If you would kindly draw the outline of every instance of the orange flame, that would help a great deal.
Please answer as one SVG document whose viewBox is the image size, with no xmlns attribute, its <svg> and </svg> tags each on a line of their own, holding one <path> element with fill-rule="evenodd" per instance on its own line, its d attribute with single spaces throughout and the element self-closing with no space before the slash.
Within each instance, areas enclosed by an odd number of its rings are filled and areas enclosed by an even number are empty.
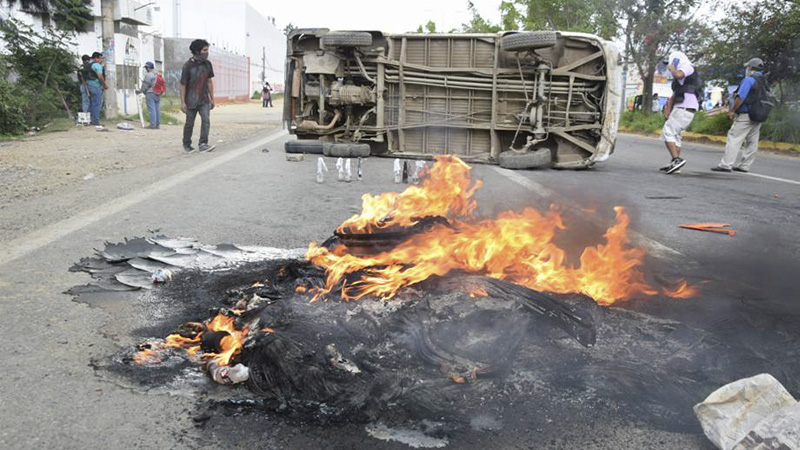
<svg viewBox="0 0 800 450">
<path fill-rule="evenodd" d="M 482 297 L 488 297 L 488 293 L 483 287 L 477 286 L 470 286 L 468 289 L 469 295 L 471 298 Z"/>
<path fill-rule="evenodd" d="M 560 214 L 553 208 L 544 215 L 531 208 L 526 208 L 521 212 L 503 212 L 496 218 L 472 223 L 458 219 L 468 219 L 476 205 L 472 197 L 480 182 L 470 187 L 469 167 L 456 157 L 439 157 L 421 188 L 411 186 L 401 194 L 389 193 L 374 197 L 365 194 L 362 214 L 348 219 L 338 230 L 370 232 L 394 224 L 406 226 L 415 223 L 414 219 L 432 215 L 446 216 L 454 226 L 434 225 L 427 233 L 415 235 L 386 252 L 371 256 L 359 256 L 348 253 L 342 244 L 331 250 L 311 243 L 306 258 L 326 270 L 326 285 L 316 291 L 314 301 L 340 288 L 343 300 L 358 299 L 370 295 L 385 298 L 392 298 L 400 288 L 418 283 L 434 275 L 444 275 L 453 270 L 461 270 L 506 280 L 538 290 L 559 293 L 582 293 L 591 297 L 604 306 L 639 295 L 654 296 L 660 292 L 647 283 L 641 268 L 646 253 L 644 249 L 629 246 L 627 231 L 630 220 L 622 207 L 615 207 L 616 223 L 604 233 L 605 243 L 584 249 L 578 268 L 565 265 L 566 252 L 552 242 L 557 232 L 565 228 Z M 360 278 L 345 285 L 347 274 L 360 273 Z M 664 290 L 665 295 L 684 295 L 690 290 L 678 291 Z"/>
<path fill-rule="evenodd" d="M 203 353 L 203 360 L 213 359 L 221 366 L 229 365 L 232 358 L 240 352 L 248 333 L 246 326 L 241 330 L 235 329 L 234 318 L 218 313 L 216 317 L 206 323 L 205 330 L 201 331 L 193 337 L 186 337 L 179 334 L 170 334 L 163 342 L 151 343 L 151 348 L 142 350 L 133 356 L 133 361 L 137 364 L 153 364 L 161 361 L 159 352 L 163 351 L 169 348 L 183 348 L 189 356 L 195 356 L 199 353 L 201 348 L 199 344 L 205 331 L 227 332 L 229 335 L 220 340 L 221 353 Z"/>
<path fill-rule="evenodd" d="M 337 231 L 368 232 L 393 226 L 409 227 L 415 224 L 417 220 L 429 216 L 441 216 L 449 219 L 459 217 L 469 216 L 478 205 L 472 198 L 474 192 L 482 186 L 482 182 L 478 181 L 471 185 L 470 174 L 471 167 L 455 156 L 436 156 L 436 163 L 424 177 L 420 186 L 410 186 L 402 193 L 390 192 L 374 196 L 367 194 L 362 195 L 362 214 L 353 216 L 341 224 Z"/>
</svg>

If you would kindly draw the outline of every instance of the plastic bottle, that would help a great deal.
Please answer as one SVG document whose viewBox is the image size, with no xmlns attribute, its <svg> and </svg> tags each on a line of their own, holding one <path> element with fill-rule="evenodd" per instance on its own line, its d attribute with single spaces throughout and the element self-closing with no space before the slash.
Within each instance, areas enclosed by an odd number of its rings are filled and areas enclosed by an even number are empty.
<svg viewBox="0 0 800 450">
<path fill-rule="evenodd" d="M 323 183 L 324 181 L 324 173 L 328 171 L 328 169 L 322 157 L 318 157 L 317 169 L 316 176 L 316 182 L 319 183 Z"/>
<path fill-rule="evenodd" d="M 336 165 L 337 173 L 337 177 L 338 181 L 344 181 L 344 164 L 343 157 L 342 159 L 341 157 L 337 159 Z"/>
<path fill-rule="evenodd" d="M 419 184 L 420 182 L 420 178 L 422 174 L 426 169 L 427 168 L 427 164 L 426 162 L 421 160 L 417 160 L 416 162 L 415 160 L 414 180 L 414 184 Z"/>
<path fill-rule="evenodd" d="M 362 158 L 358 157 L 357 161 L 356 178 L 359 181 L 361 181 L 363 176 L 362 169 Z"/>
<path fill-rule="evenodd" d="M 167 269 L 157 269 L 151 273 L 151 281 L 154 283 L 164 283 L 172 279 L 172 272 Z"/>
<path fill-rule="evenodd" d="M 402 182 L 404 183 L 408 183 L 409 181 L 409 166 L 408 161 L 403 161 L 402 176 Z"/>
<path fill-rule="evenodd" d="M 393 170 L 394 172 L 394 182 L 397 183 L 401 183 L 402 181 L 402 169 L 400 161 L 400 159 L 399 158 L 394 160 Z"/>
<path fill-rule="evenodd" d="M 217 363 L 216 360 L 211 360 L 207 366 L 208 371 L 214 381 L 220 384 L 229 385 L 240 383 L 249 379 L 249 368 L 240 363 L 233 366 L 222 366 Z"/>
<path fill-rule="evenodd" d="M 353 181 L 352 180 L 351 159 L 347 158 L 345 162 L 344 170 L 345 174 L 344 177 L 344 181 L 349 182 Z"/>
</svg>

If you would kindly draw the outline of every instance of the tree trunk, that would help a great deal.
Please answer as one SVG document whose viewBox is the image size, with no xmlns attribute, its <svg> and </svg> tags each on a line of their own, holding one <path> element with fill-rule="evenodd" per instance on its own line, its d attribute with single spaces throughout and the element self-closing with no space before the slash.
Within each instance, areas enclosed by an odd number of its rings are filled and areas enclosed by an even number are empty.
<svg viewBox="0 0 800 450">
<path fill-rule="evenodd" d="M 644 112 L 652 112 L 653 97 L 653 86 L 656 63 L 648 60 L 646 65 L 647 69 L 645 73 L 642 74 L 643 90 L 642 108 Z"/>
</svg>

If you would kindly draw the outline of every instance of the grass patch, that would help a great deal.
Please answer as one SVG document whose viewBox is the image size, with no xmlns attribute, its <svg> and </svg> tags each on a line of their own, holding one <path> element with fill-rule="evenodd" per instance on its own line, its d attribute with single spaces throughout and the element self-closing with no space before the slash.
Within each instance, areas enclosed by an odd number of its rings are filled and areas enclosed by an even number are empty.
<svg viewBox="0 0 800 450">
<path fill-rule="evenodd" d="M 720 114 L 710 117 L 703 111 L 699 111 L 695 115 L 688 131 L 696 133 L 719 136 L 725 136 L 732 125 L 732 120 L 725 114 Z"/>
<path fill-rule="evenodd" d="M 622 114 L 619 126 L 620 130 L 624 131 L 644 133 L 655 133 L 662 128 L 665 122 L 663 115 L 659 113 L 645 112 L 638 110 L 633 111 L 627 111 Z"/>
<path fill-rule="evenodd" d="M 70 118 L 65 117 L 56 119 L 46 125 L 42 129 L 42 133 L 60 132 L 64 132 L 69 130 L 75 127 L 75 122 Z"/>
</svg>

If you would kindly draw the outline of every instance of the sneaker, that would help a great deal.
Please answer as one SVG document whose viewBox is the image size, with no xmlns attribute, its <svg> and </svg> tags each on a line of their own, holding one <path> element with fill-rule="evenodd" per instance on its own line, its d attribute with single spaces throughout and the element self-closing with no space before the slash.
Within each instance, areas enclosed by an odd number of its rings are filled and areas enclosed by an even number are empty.
<svg viewBox="0 0 800 450">
<path fill-rule="evenodd" d="M 669 167 L 666 171 L 667 174 L 671 174 L 676 172 L 686 164 L 686 160 L 682 158 L 678 157 L 675 157 Z"/>
<path fill-rule="evenodd" d="M 735 171 L 744 173 L 748 173 L 749 171 L 748 169 L 744 169 L 740 167 L 733 167 L 732 170 Z"/>
<path fill-rule="evenodd" d="M 197 152 L 195 148 L 191 146 L 184 146 L 184 148 L 183 149 L 185 154 L 195 153 Z"/>
<path fill-rule="evenodd" d="M 199 146 L 199 151 L 202 152 L 208 152 L 212 151 L 215 147 L 215 145 L 201 144 Z"/>
<path fill-rule="evenodd" d="M 718 166 L 716 166 L 709 169 L 712 171 L 719 172 L 723 172 L 728 173 L 732 171 L 732 169 L 730 169 Z"/>
<path fill-rule="evenodd" d="M 660 171 L 667 172 L 671 166 L 671 164 L 660 168 L 659 169 Z"/>
</svg>

